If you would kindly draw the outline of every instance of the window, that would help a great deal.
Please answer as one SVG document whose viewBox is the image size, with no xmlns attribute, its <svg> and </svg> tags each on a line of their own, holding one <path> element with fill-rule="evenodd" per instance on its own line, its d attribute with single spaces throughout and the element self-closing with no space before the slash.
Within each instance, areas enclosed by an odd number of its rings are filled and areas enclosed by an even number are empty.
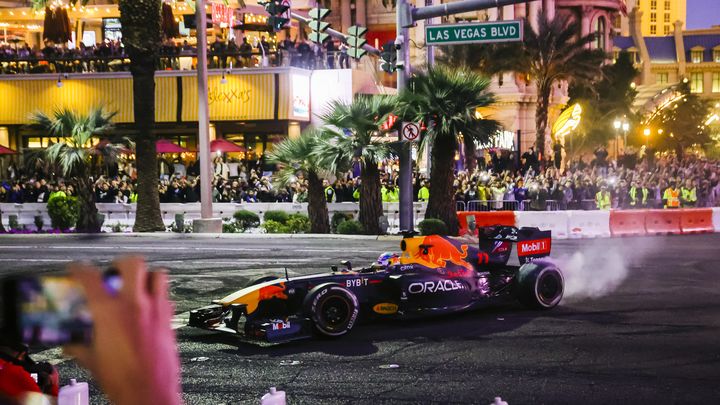
<svg viewBox="0 0 720 405">
<path fill-rule="evenodd" d="M 650 34 L 652 35 L 656 35 L 657 33 L 657 26 L 655 25 L 651 25 L 650 28 Z"/>
<path fill-rule="evenodd" d="M 656 10 L 657 8 L 657 1 L 655 0 L 651 0 L 650 3 L 650 9 L 652 10 Z"/>
<path fill-rule="evenodd" d="M 712 79 L 712 92 L 715 93 L 720 93 L 720 72 L 713 72 Z"/>
<path fill-rule="evenodd" d="M 670 21 L 670 14 L 666 13 L 665 14 L 663 19 L 665 23 L 669 23 Z"/>
<path fill-rule="evenodd" d="M 667 36 L 670 35 L 671 31 L 671 29 L 669 25 L 664 25 L 663 30 L 663 35 Z"/>
<path fill-rule="evenodd" d="M 655 12 L 651 12 L 650 15 L 650 22 L 653 23 L 657 22 L 657 14 Z"/>
<path fill-rule="evenodd" d="M 596 20 L 596 37 L 595 44 L 597 49 L 604 50 L 606 44 L 605 40 L 606 36 L 606 23 L 604 18 L 600 17 Z"/>
<path fill-rule="evenodd" d="M 713 51 L 713 59 L 715 62 L 720 63 L 720 50 L 717 50 L 717 49 Z"/>
<path fill-rule="evenodd" d="M 665 0 L 664 3 L 664 10 L 669 11 L 671 8 L 670 2 L 669 0 Z"/>
<path fill-rule="evenodd" d="M 667 84 L 669 81 L 669 74 L 666 72 L 662 72 L 664 73 L 658 73 L 657 78 L 657 83 L 660 84 Z"/>
<path fill-rule="evenodd" d="M 703 51 L 701 50 L 692 50 L 691 53 L 691 59 L 692 63 L 701 63 L 703 60 Z"/>
<path fill-rule="evenodd" d="M 703 88 L 703 73 L 701 72 L 693 72 L 692 74 L 691 72 L 690 85 L 690 89 L 692 93 L 703 93 L 704 89 Z"/>
</svg>

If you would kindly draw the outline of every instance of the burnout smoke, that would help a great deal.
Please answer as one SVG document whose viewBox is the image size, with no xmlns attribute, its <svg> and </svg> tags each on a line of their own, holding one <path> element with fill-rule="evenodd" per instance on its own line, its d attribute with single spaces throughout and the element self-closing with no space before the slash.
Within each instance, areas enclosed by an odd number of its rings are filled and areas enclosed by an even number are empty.
<svg viewBox="0 0 720 405">
<path fill-rule="evenodd" d="M 620 252 L 616 250 L 595 250 L 587 249 L 559 259 L 558 263 L 565 279 L 565 298 L 569 301 L 577 301 L 588 298 L 592 299 L 601 297 L 611 293 L 621 285 L 628 275 L 628 266 Z"/>
</svg>

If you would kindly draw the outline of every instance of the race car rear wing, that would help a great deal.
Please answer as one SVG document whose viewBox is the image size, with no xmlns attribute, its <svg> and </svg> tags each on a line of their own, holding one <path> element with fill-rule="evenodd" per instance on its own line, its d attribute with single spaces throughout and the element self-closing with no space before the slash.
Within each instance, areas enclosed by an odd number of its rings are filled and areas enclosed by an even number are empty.
<svg viewBox="0 0 720 405">
<path fill-rule="evenodd" d="M 517 245 L 517 252 L 520 263 L 523 264 L 538 258 L 549 256 L 551 251 L 551 231 L 542 231 L 537 228 L 531 227 L 526 227 L 518 228 L 510 226 L 498 225 L 480 228 L 478 234 L 480 251 L 484 253 L 482 257 L 487 264 L 506 264 L 509 259 L 511 251 L 511 243 L 515 242 Z"/>
</svg>

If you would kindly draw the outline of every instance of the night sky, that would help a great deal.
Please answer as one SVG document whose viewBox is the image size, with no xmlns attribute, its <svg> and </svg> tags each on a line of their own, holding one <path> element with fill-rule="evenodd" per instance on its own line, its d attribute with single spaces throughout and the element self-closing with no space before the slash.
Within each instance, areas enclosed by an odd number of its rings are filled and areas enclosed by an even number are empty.
<svg viewBox="0 0 720 405">
<path fill-rule="evenodd" d="M 720 25 L 720 0 L 687 0 L 687 29 L 708 28 L 714 25 Z"/>
</svg>

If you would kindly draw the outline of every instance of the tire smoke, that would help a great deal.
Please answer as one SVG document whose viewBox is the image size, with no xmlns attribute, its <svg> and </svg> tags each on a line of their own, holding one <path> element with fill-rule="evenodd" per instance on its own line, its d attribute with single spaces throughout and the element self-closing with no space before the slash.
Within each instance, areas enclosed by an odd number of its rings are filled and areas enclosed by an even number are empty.
<svg viewBox="0 0 720 405">
<path fill-rule="evenodd" d="M 583 249 L 571 255 L 554 260 L 562 271 L 565 281 L 564 301 L 575 302 L 586 299 L 595 299 L 609 294 L 616 290 L 628 276 L 628 266 L 621 251 L 613 249 Z"/>
</svg>

